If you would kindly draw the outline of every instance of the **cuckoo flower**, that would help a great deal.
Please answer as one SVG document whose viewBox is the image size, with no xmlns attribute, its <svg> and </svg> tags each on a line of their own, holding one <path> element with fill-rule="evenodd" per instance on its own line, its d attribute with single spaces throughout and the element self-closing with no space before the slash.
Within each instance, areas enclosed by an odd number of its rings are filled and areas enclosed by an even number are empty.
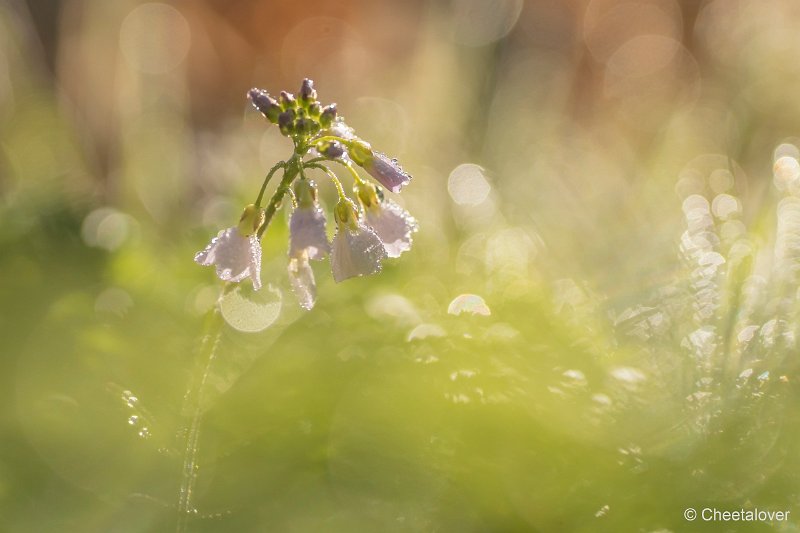
<svg viewBox="0 0 800 533">
<path fill-rule="evenodd" d="M 393 258 L 399 257 L 403 252 L 410 250 L 413 232 L 417 231 L 418 226 L 414 218 L 400 206 L 391 200 L 385 199 L 376 186 L 366 182 L 361 182 L 356 184 L 356 193 L 363 208 L 364 215 L 363 220 L 377 235 L 383 243 L 388 257 Z"/>
<path fill-rule="evenodd" d="M 296 256 L 290 257 L 287 269 L 291 286 L 294 293 L 301 307 L 307 310 L 313 309 L 316 299 L 316 287 L 314 275 L 309 263 L 309 257 L 304 251 Z"/>
<path fill-rule="evenodd" d="M 380 239 L 373 230 L 364 225 L 359 219 L 357 208 L 351 200 L 342 197 L 334 210 L 337 226 L 337 232 L 334 238 L 331 256 L 331 264 L 333 276 L 336 282 L 340 282 L 349 278 L 376 273 L 381 270 L 381 262 L 386 256 L 386 252 Z"/>
<path fill-rule="evenodd" d="M 416 221 L 399 205 L 382 197 L 383 188 L 396 193 L 412 179 L 395 160 L 375 151 L 339 116 L 336 104 L 322 105 L 311 80 L 305 78 L 296 94 L 283 91 L 271 94 L 260 88 L 249 89 L 247 96 L 253 106 L 293 144 L 290 158 L 276 163 L 266 174 L 253 204 L 247 207 L 239 225 L 221 231 L 206 248 L 195 255 L 195 261 L 202 265 L 215 266 L 218 277 L 225 281 L 237 282 L 250 277 L 256 290 L 260 287 L 261 248 L 260 240 L 289 193 L 296 199 L 289 223 L 288 274 L 291 286 L 303 309 L 313 308 L 316 298 L 316 287 L 311 262 L 330 256 L 331 269 L 336 282 L 381 271 L 381 261 L 387 257 L 397 257 L 411 248 L 412 235 L 417 229 Z M 317 187 L 306 175 L 315 170 L 325 172 L 336 187 L 339 199 L 334 211 L 337 228 L 332 244 L 328 239 L 325 214 L 317 201 Z M 340 180 L 329 164 L 342 165 L 354 179 L 361 210 L 347 196 Z M 381 186 L 365 182 L 356 167 L 366 170 Z M 267 193 L 271 178 L 280 172 L 281 178 L 270 197 Z"/>
<path fill-rule="evenodd" d="M 322 260 L 330 251 L 330 244 L 327 238 L 324 213 L 317 203 L 317 190 L 314 181 L 302 179 L 296 183 L 294 190 L 297 206 L 293 212 L 290 221 L 290 240 L 288 273 L 292 288 L 301 306 L 305 309 L 311 309 L 314 305 L 316 297 L 316 287 L 314 275 L 309 263 L 309 259 Z"/>
<path fill-rule="evenodd" d="M 351 141 L 348 147 L 348 153 L 351 159 L 364 169 L 387 189 L 395 193 L 399 193 L 402 187 L 410 182 L 412 178 L 409 174 L 405 172 L 395 159 L 391 159 L 384 154 L 372 150 L 369 144 L 359 139 Z"/>
<path fill-rule="evenodd" d="M 321 260 L 329 253 L 330 249 L 325 227 L 326 221 L 324 213 L 316 201 L 317 195 L 316 185 L 312 180 L 300 179 L 294 188 L 297 205 L 290 218 L 290 238 L 289 257 L 295 257 L 304 252 L 308 255 L 308 259 Z"/>
<path fill-rule="evenodd" d="M 262 210 L 251 204 L 245 208 L 238 225 L 220 231 L 203 250 L 197 253 L 194 258 L 195 262 L 204 266 L 215 266 L 217 275 L 222 281 L 239 282 L 250 276 L 255 291 L 261 288 L 260 274 L 261 262 L 261 247 L 256 233 L 263 220 L 264 214 Z"/>
</svg>

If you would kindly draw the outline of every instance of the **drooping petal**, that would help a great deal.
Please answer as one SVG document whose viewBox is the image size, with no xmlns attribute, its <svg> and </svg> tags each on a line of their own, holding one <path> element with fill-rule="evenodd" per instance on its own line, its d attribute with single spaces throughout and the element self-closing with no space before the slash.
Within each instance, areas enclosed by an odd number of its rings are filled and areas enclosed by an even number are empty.
<svg viewBox="0 0 800 533">
<path fill-rule="evenodd" d="M 333 241 L 333 247 L 331 255 L 331 264 L 333 276 L 336 282 L 340 282 L 349 278 L 377 273 L 381 270 L 381 262 L 386 256 L 386 252 L 381 241 L 374 231 L 359 222 L 356 230 L 352 231 L 343 227 L 339 229 Z"/>
<path fill-rule="evenodd" d="M 406 210 L 391 200 L 384 199 L 378 205 L 365 209 L 365 221 L 374 231 L 383 243 L 388 257 L 394 258 L 398 257 L 405 251 L 410 250 L 412 242 L 412 235 L 418 228 L 416 221 Z"/>
<path fill-rule="evenodd" d="M 260 274 L 261 256 L 261 248 L 257 235 L 243 236 L 235 226 L 221 231 L 205 248 L 194 256 L 194 261 L 203 266 L 215 266 L 217 275 L 222 281 L 239 282 L 248 277 L 252 279 L 254 289 L 258 290 L 261 286 Z"/>
<path fill-rule="evenodd" d="M 316 288 L 315 279 L 306 254 L 295 257 L 290 257 L 288 268 L 289 279 L 294 293 L 298 300 L 300 306 L 307 310 L 312 309 L 315 303 L 316 297 Z"/>
<path fill-rule="evenodd" d="M 377 152 L 373 152 L 373 157 L 366 161 L 363 167 L 369 174 L 383 185 L 387 189 L 395 193 L 399 193 L 403 186 L 410 182 L 411 176 L 402 169 L 395 159 L 390 159 L 384 154 Z"/>
<path fill-rule="evenodd" d="M 331 251 L 325 228 L 326 222 L 324 212 L 317 206 L 305 208 L 299 207 L 293 211 L 290 221 L 290 240 L 289 255 L 294 258 L 305 252 L 310 259 L 321 260 Z"/>
</svg>

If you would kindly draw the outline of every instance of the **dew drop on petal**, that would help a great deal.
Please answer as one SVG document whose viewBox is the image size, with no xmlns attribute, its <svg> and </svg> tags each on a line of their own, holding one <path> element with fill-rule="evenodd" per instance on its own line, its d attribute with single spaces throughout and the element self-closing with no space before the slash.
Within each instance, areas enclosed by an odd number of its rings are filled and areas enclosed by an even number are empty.
<svg viewBox="0 0 800 533">
<path fill-rule="evenodd" d="M 259 291 L 254 291 L 247 285 L 237 285 L 234 289 L 224 295 L 219 302 L 221 314 L 227 323 L 233 328 L 243 332 L 257 332 L 262 331 L 274 323 L 279 316 L 282 304 L 282 294 L 278 289 L 271 285 Z"/>
<path fill-rule="evenodd" d="M 474 294 L 462 294 L 453 299 L 448 306 L 448 314 L 459 316 L 463 313 L 474 315 L 478 315 L 487 316 L 491 315 L 491 311 L 482 297 Z"/>
</svg>

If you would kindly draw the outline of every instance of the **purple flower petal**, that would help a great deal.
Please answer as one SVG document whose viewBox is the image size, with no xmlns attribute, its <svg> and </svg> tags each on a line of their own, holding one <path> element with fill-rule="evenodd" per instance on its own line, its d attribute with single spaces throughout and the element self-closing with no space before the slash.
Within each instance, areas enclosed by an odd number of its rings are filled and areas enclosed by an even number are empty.
<svg viewBox="0 0 800 533">
<path fill-rule="evenodd" d="M 316 206 L 307 208 L 299 207 L 293 211 L 290 221 L 290 242 L 289 253 L 290 257 L 296 257 L 305 252 L 311 260 L 322 260 L 330 251 L 330 245 L 328 241 L 325 227 L 326 221 L 324 213 L 321 208 Z"/>
<path fill-rule="evenodd" d="M 411 176 L 402 169 L 395 159 L 390 159 L 384 154 L 378 152 L 374 152 L 373 157 L 366 162 L 363 167 L 369 174 L 383 185 L 387 189 L 395 193 L 399 193 L 402 187 L 411 181 Z"/>
<path fill-rule="evenodd" d="M 383 243 L 388 257 L 394 258 L 399 256 L 405 251 L 410 250 L 412 242 L 412 233 L 416 231 L 418 227 L 414 218 L 405 210 L 393 201 L 384 199 L 378 205 L 365 209 L 364 220 L 375 232 Z"/>
<path fill-rule="evenodd" d="M 194 261 L 203 266 L 215 266 L 217 275 L 222 281 L 239 282 L 249 276 L 252 280 L 254 291 L 261 288 L 260 271 L 262 253 L 259 241 L 256 235 L 243 236 L 235 226 L 221 231 L 205 248 L 194 256 Z"/>
<path fill-rule="evenodd" d="M 294 293 L 298 300 L 300 306 L 307 310 L 312 309 L 315 303 L 316 297 L 316 286 L 313 272 L 309 264 L 307 256 L 304 254 L 298 257 L 291 257 L 289 261 L 288 268 L 289 279 Z"/>
<path fill-rule="evenodd" d="M 359 223 L 356 231 L 351 231 L 345 228 L 340 228 L 333 240 L 333 249 L 331 255 L 331 264 L 333 276 L 336 282 L 340 282 L 349 278 L 377 273 L 381 270 L 381 262 L 386 256 L 386 252 L 380 239 L 371 229 Z"/>
</svg>

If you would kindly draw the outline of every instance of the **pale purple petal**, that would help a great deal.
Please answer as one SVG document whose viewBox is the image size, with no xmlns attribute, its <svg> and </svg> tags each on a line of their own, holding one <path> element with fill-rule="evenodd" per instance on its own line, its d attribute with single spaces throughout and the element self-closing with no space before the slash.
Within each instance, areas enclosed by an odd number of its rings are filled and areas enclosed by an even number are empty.
<svg viewBox="0 0 800 533">
<path fill-rule="evenodd" d="M 412 233 L 416 231 L 418 227 L 416 221 L 407 211 L 391 200 L 383 199 L 377 207 L 366 208 L 365 221 L 375 232 L 384 244 L 388 257 L 394 258 L 398 257 L 405 251 L 410 250 L 412 242 Z"/>
<path fill-rule="evenodd" d="M 206 248 L 196 254 L 194 260 L 199 264 L 205 266 L 215 266 L 217 275 L 222 281 L 239 282 L 248 277 L 252 279 L 254 289 L 258 290 L 261 286 L 260 274 L 261 256 L 261 248 L 257 235 L 243 236 L 235 226 L 221 231 L 209 244 Z"/>
<path fill-rule="evenodd" d="M 342 120 L 338 119 L 332 124 L 327 133 L 328 134 L 340 137 L 340 138 L 349 140 L 355 138 L 354 130 L 349 126 Z"/>
<path fill-rule="evenodd" d="M 307 256 L 304 254 L 298 257 L 291 257 L 289 261 L 288 268 L 289 279 L 294 293 L 298 300 L 300 306 L 308 311 L 314 306 L 316 298 L 316 286 L 313 272 L 309 264 Z"/>
<path fill-rule="evenodd" d="M 387 256 L 384 247 L 378 236 L 369 228 L 359 223 L 357 231 L 352 231 L 343 228 L 338 231 L 333 241 L 333 249 L 331 255 L 331 264 L 333 276 L 337 283 L 349 278 L 376 273 L 381 270 L 381 261 Z"/>
<path fill-rule="evenodd" d="M 330 245 L 328 241 L 325 227 L 326 221 L 323 210 L 317 206 L 312 208 L 296 208 L 292 214 L 290 221 L 290 241 L 289 256 L 295 257 L 305 252 L 310 259 L 319 260 L 324 258 L 330 251 Z"/>
<path fill-rule="evenodd" d="M 375 151 L 373 157 L 363 165 L 364 169 L 387 189 L 395 193 L 399 193 L 403 186 L 410 182 L 411 176 L 402 169 L 395 159 L 390 159 L 385 155 Z"/>
</svg>

